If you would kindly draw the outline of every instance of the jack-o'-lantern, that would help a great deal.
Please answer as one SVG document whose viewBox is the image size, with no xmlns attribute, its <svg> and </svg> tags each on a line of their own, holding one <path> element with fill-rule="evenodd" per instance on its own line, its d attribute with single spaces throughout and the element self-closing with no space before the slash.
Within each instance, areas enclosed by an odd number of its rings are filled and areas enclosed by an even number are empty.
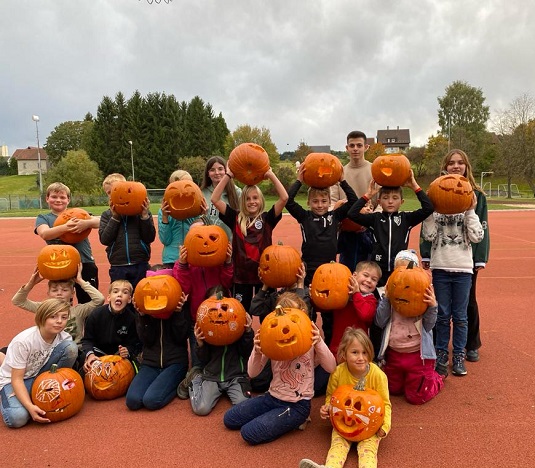
<svg viewBox="0 0 535 468">
<path fill-rule="evenodd" d="M 239 145 L 231 151 L 228 161 L 228 167 L 237 180 L 247 185 L 255 185 L 262 181 L 266 172 L 270 169 L 269 155 L 262 146 L 252 143 L 244 143 Z"/>
<path fill-rule="evenodd" d="M 267 286 L 272 288 L 289 287 L 296 283 L 297 279 L 297 274 L 302 262 L 300 254 L 295 248 L 280 243 L 277 245 L 272 245 L 265 248 L 260 257 L 259 264 L 259 279 Z"/>
<path fill-rule="evenodd" d="M 406 156 L 402 154 L 384 154 L 377 157 L 373 162 L 371 168 L 372 177 L 376 183 L 382 186 L 393 187 L 401 186 L 410 178 L 410 162 Z"/>
<path fill-rule="evenodd" d="M 84 380 L 85 389 L 94 399 L 101 400 L 111 400 L 125 395 L 129 386 L 133 379 L 135 374 L 133 366 L 129 360 L 116 355 L 103 355 L 97 360 L 93 361 L 91 368 L 85 375 Z"/>
<path fill-rule="evenodd" d="M 426 290 L 431 285 L 431 280 L 429 274 L 424 270 L 416 265 L 412 261 L 406 266 L 398 267 L 393 271 L 388 280 L 386 286 L 386 290 L 387 296 L 393 308 L 400 314 L 407 317 L 416 317 L 423 314 L 428 306 L 423 300 Z"/>
<path fill-rule="evenodd" d="M 330 262 L 319 266 L 314 273 L 310 287 L 310 296 L 315 306 L 324 311 L 329 311 L 344 308 L 349 300 L 349 291 L 348 289 L 351 272 L 348 267 L 340 263 L 334 262 Z"/>
<path fill-rule="evenodd" d="M 83 406 L 85 397 L 85 392 L 83 382 L 79 373 L 70 368 L 59 368 L 54 363 L 49 371 L 44 372 L 36 377 L 31 388 L 31 398 L 33 403 L 47 413 L 43 416 L 53 422 L 57 422 L 70 418 L 79 412 Z"/>
<path fill-rule="evenodd" d="M 133 181 L 118 181 L 113 183 L 110 195 L 110 200 L 114 207 L 114 209 L 118 214 L 126 216 L 133 216 L 141 214 L 144 202 L 147 197 L 147 191 L 145 187 L 142 183 Z"/>
<path fill-rule="evenodd" d="M 204 335 L 206 342 L 213 345 L 218 345 L 222 346 L 231 344 L 237 341 L 243 335 L 246 322 L 246 312 L 242 304 L 236 299 L 223 297 L 221 294 L 209 298 L 202 302 L 197 311 L 197 323 Z"/>
<path fill-rule="evenodd" d="M 56 227 L 65 224 L 72 219 L 87 220 L 91 218 L 88 212 L 80 208 L 68 208 L 57 216 L 57 218 L 53 226 Z M 91 227 L 79 233 L 71 232 L 67 232 L 63 234 L 59 237 L 62 241 L 68 244 L 75 244 L 82 241 L 88 237 L 91 231 Z"/>
<path fill-rule="evenodd" d="M 341 436 L 350 441 L 359 441 L 370 438 L 380 429 L 383 423 L 385 410 L 383 398 L 375 390 L 368 388 L 364 388 L 364 383 L 355 386 L 349 385 L 341 385 L 331 394 L 330 421 L 334 428 L 339 432 Z"/>
<path fill-rule="evenodd" d="M 272 360 L 280 361 L 291 360 L 308 352 L 312 345 L 312 322 L 306 313 L 302 310 L 294 308 L 284 308 L 278 305 L 275 310 L 266 316 L 260 327 L 259 337 L 262 353 Z"/>
<path fill-rule="evenodd" d="M 167 319 L 171 316 L 176 309 L 180 301 L 182 290 L 181 286 L 177 280 L 173 277 L 168 275 L 157 275 L 144 278 L 136 285 L 134 293 L 134 299 L 136 307 L 141 313 L 150 315 L 156 318 Z"/>
<path fill-rule="evenodd" d="M 353 232 L 357 233 L 365 231 L 365 227 L 357 223 L 346 217 L 341 221 L 340 226 L 340 230 L 346 232 Z M 335 210 L 339 208 L 348 201 L 346 200 L 339 200 L 335 203 L 334 208 Z"/>
<path fill-rule="evenodd" d="M 228 237 L 225 231 L 221 227 L 214 225 L 193 225 L 190 228 L 184 240 L 184 245 L 187 250 L 187 257 L 188 263 L 194 266 L 208 267 L 219 266 L 223 264 L 226 258 L 228 245 Z"/>
<path fill-rule="evenodd" d="M 200 215 L 202 211 L 201 205 L 204 198 L 201 190 L 195 182 L 184 179 L 170 183 L 165 190 L 163 198 L 169 205 L 170 216 L 178 220 L 182 220 Z"/>
<path fill-rule="evenodd" d="M 326 188 L 336 184 L 340 179 L 343 169 L 341 162 L 337 157 L 329 153 L 309 153 L 306 157 L 302 165 L 304 166 L 303 179 L 304 183 L 311 187 L 322 188 Z"/>
<path fill-rule="evenodd" d="M 435 211 L 442 214 L 453 214 L 465 212 L 471 206 L 473 199 L 473 189 L 468 179 L 463 176 L 456 174 L 449 174 L 438 177 L 430 184 L 427 193 L 434 206 Z"/>
<path fill-rule="evenodd" d="M 76 277 L 80 261 L 80 255 L 77 249 L 71 245 L 49 244 L 42 248 L 37 259 L 37 264 L 40 275 L 44 278 L 50 280 L 64 280 Z"/>
</svg>

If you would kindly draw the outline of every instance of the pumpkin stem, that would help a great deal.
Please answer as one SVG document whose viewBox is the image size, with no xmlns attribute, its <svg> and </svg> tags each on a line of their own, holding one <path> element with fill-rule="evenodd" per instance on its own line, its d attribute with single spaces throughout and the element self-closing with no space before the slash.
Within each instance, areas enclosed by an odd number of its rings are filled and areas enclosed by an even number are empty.
<svg viewBox="0 0 535 468">
<path fill-rule="evenodd" d="M 415 263 L 412 259 L 407 266 L 406 269 L 413 269 L 415 265 Z"/>
<path fill-rule="evenodd" d="M 278 245 L 282 246 L 283 244 L 283 243 L 280 239 L 277 243 L 277 245 Z"/>
<path fill-rule="evenodd" d="M 283 307 L 281 305 L 277 305 L 275 309 L 276 314 L 275 315 L 277 316 L 281 316 L 286 314 Z"/>
<path fill-rule="evenodd" d="M 223 293 L 222 291 L 218 291 L 216 295 L 216 299 L 218 300 L 222 300 L 224 296 L 223 297 Z"/>
<path fill-rule="evenodd" d="M 57 364 L 53 364 L 51 367 L 49 372 L 51 373 L 55 373 L 56 372 L 58 368 Z"/>
<path fill-rule="evenodd" d="M 203 224 L 207 226 L 212 225 L 212 224 L 209 217 L 205 215 L 201 215 L 198 217 L 202 220 Z"/>
</svg>

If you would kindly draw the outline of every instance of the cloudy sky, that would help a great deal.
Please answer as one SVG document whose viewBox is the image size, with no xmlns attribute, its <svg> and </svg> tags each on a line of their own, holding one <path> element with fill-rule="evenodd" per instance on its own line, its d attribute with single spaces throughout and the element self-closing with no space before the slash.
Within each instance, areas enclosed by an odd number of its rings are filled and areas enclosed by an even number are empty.
<svg viewBox="0 0 535 468">
<path fill-rule="evenodd" d="M 142 94 L 161 91 L 187 101 L 197 95 L 212 105 L 216 113 L 222 112 L 231 131 L 241 124 L 268 127 L 279 152 L 295 149 L 301 140 L 310 145 L 329 144 L 335 151 L 344 149 L 346 133 L 357 128 L 374 137 L 379 128 L 410 128 L 413 145 L 423 145 L 437 130 L 437 99 L 455 79 L 482 89 L 492 113 L 505 107 L 522 93 L 535 94 L 535 5 L 530 0 L 137 0 L 1 0 L 2 29 L 0 36 L 0 145 L 8 145 L 10 156 L 15 149 L 37 144 L 32 114 L 38 114 L 41 145 L 56 125 L 69 120 L 81 120 L 88 111 L 94 115 L 104 95 L 112 97 L 121 90 L 128 99 L 137 88 Z"/>
</svg>

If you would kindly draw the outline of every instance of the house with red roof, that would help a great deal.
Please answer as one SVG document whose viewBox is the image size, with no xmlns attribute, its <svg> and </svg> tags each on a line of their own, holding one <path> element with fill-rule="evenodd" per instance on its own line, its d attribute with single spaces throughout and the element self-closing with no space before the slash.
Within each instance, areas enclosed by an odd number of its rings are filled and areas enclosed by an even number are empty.
<svg viewBox="0 0 535 468">
<path fill-rule="evenodd" d="M 31 147 L 30 146 L 24 149 L 16 149 L 12 156 L 17 160 L 18 175 L 30 175 L 39 173 L 39 158 L 41 165 L 41 171 L 43 174 L 47 172 L 48 166 L 48 157 L 45 150 L 43 148 Z"/>
</svg>

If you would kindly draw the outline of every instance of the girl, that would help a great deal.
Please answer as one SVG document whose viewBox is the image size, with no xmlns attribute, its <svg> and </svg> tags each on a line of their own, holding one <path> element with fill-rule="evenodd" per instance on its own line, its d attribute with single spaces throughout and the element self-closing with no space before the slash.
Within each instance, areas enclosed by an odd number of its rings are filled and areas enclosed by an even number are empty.
<svg viewBox="0 0 535 468">
<path fill-rule="evenodd" d="M 329 418 L 330 402 L 332 393 L 341 385 L 354 385 L 365 379 L 365 387 L 370 388 L 378 392 L 384 401 L 384 418 L 382 426 L 375 435 L 357 443 L 357 448 L 359 460 L 359 468 L 377 467 L 377 453 L 380 440 L 387 435 L 391 427 L 391 405 L 389 397 L 387 378 L 381 369 L 371 361 L 374 355 L 372 343 L 366 333 L 360 329 L 349 327 L 345 331 L 338 349 L 338 359 L 341 363 L 330 377 L 324 405 L 320 409 L 320 416 L 324 419 Z M 327 456 L 326 467 L 336 468 L 343 467 L 352 443 L 344 438 L 333 428 L 330 448 Z M 316 468 L 323 466 L 304 458 L 300 463 L 300 468 Z"/>
<path fill-rule="evenodd" d="M 249 310 L 252 298 L 262 285 L 258 275 L 259 259 L 263 250 L 272 243 L 272 231 L 280 220 L 282 216 L 282 211 L 288 199 L 288 195 L 284 187 L 270 168 L 264 175 L 264 179 L 270 179 L 280 197 L 268 212 L 264 212 L 265 201 L 262 193 L 258 186 L 245 186 L 240 198 L 240 208 L 239 213 L 221 199 L 226 180 L 234 178 L 232 173 L 228 169 L 218 186 L 214 189 L 211 200 L 219 212 L 219 217 L 233 232 L 232 240 L 235 266 L 234 273 L 234 295 L 243 305 L 245 309 Z"/>
<path fill-rule="evenodd" d="M 468 329 L 467 333 L 466 352 L 466 360 L 473 362 L 479 361 L 479 353 L 478 349 L 481 347 L 479 323 L 479 312 L 476 294 L 476 283 L 479 270 L 484 269 L 489 257 L 490 242 L 488 224 L 488 220 L 487 199 L 481 187 L 476 183 L 468 157 L 464 151 L 458 149 L 454 149 L 447 154 L 442 161 L 441 172 L 446 172 L 450 174 L 460 174 L 467 178 L 470 182 L 477 198 L 477 204 L 475 210 L 483 228 L 484 236 L 481 242 L 472 244 L 472 250 L 474 267 L 472 275 L 472 279 L 467 312 Z M 423 267 L 429 269 L 430 246 L 430 242 L 423 242 L 420 247 Z"/>
<path fill-rule="evenodd" d="M 322 339 L 316 325 L 312 322 L 312 347 L 308 352 L 290 361 L 271 361 L 273 376 L 268 392 L 257 397 L 249 399 L 232 407 L 225 413 L 224 423 L 227 428 L 236 430 L 240 429 L 243 439 L 251 445 L 255 445 L 272 441 L 286 433 L 298 428 L 306 422 L 310 414 L 311 400 L 314 395 L 314 365 L 321 365 L 328 373 L 333 372 L 336 366 L 336 360 Z M 254 347 L 248 362 L 248 372 L 250 377 L 254 377 L 260 373 L 268 360 L 261 350 L 258 330 L 254 338 Z M 287 292 L 281 295 L 277 303 L 283 307 L 291 307 L 301 309 L 308 313 L 304 301 L 294 293 Z"/>
<path fill-rule="evenodd" d="M 212 194 L 215 188 L 223 178 L 226 172 L 226 162 L 221 156 L 212 156 L 206 163 L 202 182 L 200 187 L 205 199 L 207 206 L 207 215 L 210 220 L 210 224 L 218 225 L 224 229 L 230 241 L 232 240 L 232 230 L 219 219 L 218 212 L 211 200 Z M 224 189 L 221 195 L 221 199 L 235 210 L 239 210 L 239 198 L 242 192 L 240 188 L 235 185 L 233 180 L 229 179 L 224 181 Z"/>
<path fill-rule="evenodd" d="M 24 426 L 31 419 L 37 422 L 44 423 L 51 422 L 46 417 L 46 412 L 32 402 L 30 395 L 32 384 L 38 375 L 49 370 L 54 363 L 59 367 L 73 367 L 78 354 L 78 348 L 68 333 L 64 329 L 69 318 L 70 304 L 59 299 L 51 298 L 44 301 L 39 305 L 35 314 L 35 320 L 36 326 L 27 329 L 15 336 L 9 345 L 4 362 L 0 368 L 0 385 L 1 411 L 4 422 L 9 428 L 16 428 Z"/>
<path fill-rule="evenodd" d="M 449 215 L 440 214 L 435 212 L 423 222 L 421 235 L 424 240 L 431 242 L 430 255 L 430 267 L 432 271 L 433 283 L 438 304 L 438 315 L 435 330 L 435 347 L 437 352 L 436 371 L 443 376 L 448 376 L 450 329 L 450 322 L 453 322 L 453 332 L 452 343 L 453 351 L 452 374 L 458 376 L 463 376 L 467 374 L 465 366 L 465 349 L 467 342 L 467 309 L 473 273 L 473 262 L 472 245 L 481 242 L 484 238 L 484 229 L 475 211 L 477 203 L 477 197 L 475 192 L 472 203 L 467 212 Z M 454 150 L 447 155 L 448 160 L 453 159 L 458 165 L 462 158 L 458 150 Z"/>
</svg>

